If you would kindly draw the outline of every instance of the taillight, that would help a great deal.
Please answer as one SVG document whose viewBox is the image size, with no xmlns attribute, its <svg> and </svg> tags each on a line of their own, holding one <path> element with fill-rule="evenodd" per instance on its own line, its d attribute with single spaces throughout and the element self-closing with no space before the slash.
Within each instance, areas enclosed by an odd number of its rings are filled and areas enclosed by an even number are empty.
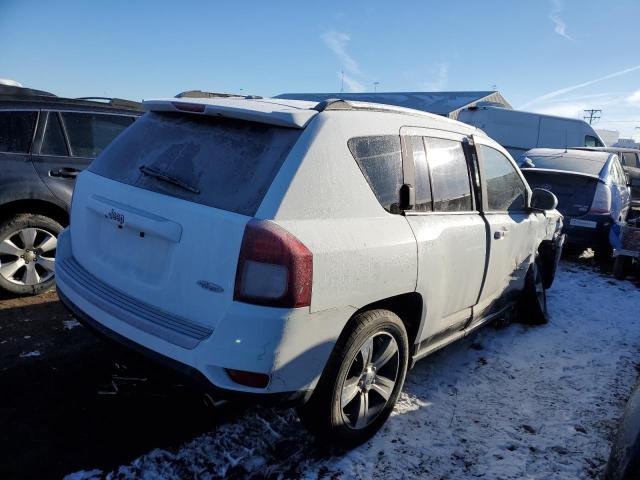
<svg viewBox="0 0 640 480">
<path fill-rule="evenodd" d="M 198 113 L 203 113 L 205 110 L 206 104 L 189 103 L 177 102 L 171 102 L 172 106 L 178 110 L 182 111 Z"/>
<path fill-rule="evenodd" d="M 610 213 L 611 209 L 611 191 L 609 187 L 604 183 L 598 182 L 592 204 L 589 213 Z"/>
<path fill-rule="evenodd" d="M 292 308 L 310 306 L 311 298 L 313 261 L 311 252 L 298 239 L 281 227 L 268 221 L 254 219 L 248 222 L 245 228 L 236 274 L 234 300 L 253 304 Z"/>
</svg>

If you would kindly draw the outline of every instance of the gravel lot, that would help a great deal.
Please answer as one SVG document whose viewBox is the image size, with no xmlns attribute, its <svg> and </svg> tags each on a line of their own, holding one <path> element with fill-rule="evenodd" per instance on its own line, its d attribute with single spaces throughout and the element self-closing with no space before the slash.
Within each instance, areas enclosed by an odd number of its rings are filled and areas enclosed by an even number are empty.
<svg viewBox="0 0 640 480">
<path fill-rule="evenodd" d="M 0 438 L 0 477 L 58 478 L 75 471 L 69 478 L 246 478 L 411 478 L 417 476 L 440 479 L 481 478 L 600 478 L 614 430 L 637 375 L 640 342 L 639 289 L 631 281 L 619 282 L 594 270 L 588 257 L 564 262 L 548 298 L 553 322 L 546 326 L 529 328 L 518 325 L 497 329 L 489 327 L 417 364 L 409 375 L 402 398 L 388 424 L 372 441 L 350 452 L 338 452 L 313 443 L 291 411 L 229 404 L 216 408 L 172 374 L 98 340 L 71 319 L 52 293 L 29 299 L 4 299 L 0 301 L 0 392 L 0 422 L 4 434 Z"/>
</svg>

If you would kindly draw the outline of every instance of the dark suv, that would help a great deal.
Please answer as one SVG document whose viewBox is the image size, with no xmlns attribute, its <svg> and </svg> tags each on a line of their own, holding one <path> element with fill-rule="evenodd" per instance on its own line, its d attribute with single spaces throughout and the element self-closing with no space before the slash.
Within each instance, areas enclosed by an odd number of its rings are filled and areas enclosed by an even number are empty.
<svg viewBox="0 0 640 480">
<path fill-rule="evenodd" d="M 118 135 L 143 112 L 140 103 L 114 99 L 70 99 L 58 97 L 42 91 L 0 85 L 0 288 L 15 294 L 37 294 L 50 288 L 54 281 L 54 264 L 58 234 L 67 223 L 75 177 Z"/>
</svg>

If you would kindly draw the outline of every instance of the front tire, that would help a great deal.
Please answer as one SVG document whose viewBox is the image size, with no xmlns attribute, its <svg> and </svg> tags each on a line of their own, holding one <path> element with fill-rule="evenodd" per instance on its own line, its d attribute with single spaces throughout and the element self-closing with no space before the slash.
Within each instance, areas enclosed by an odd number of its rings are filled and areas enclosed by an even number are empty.
<svg viewBox="0 0 640 480">
<path fill-rule="evenodd" d="M 597 245 L 593 249 L 594 253 L 594 257 L 596 264 L 604 268 L 609 267 L 611 263 L 613 252 L 613 247 L 608 243 L 603 242 Z"/>
<path fill-rule="evenodd" d="M 354 319 L 352 327 L 341 336 L 332 353 L 321 378 L 310 400 L 297 410 L 304 425 L 318 437 L 349 447 L 363 443 L 378 431 L 390 415 L 402 389 L 408 366 L 408 338 L 404 325 L 398 316 L 388 310 L 374 310 L 358 314 Z"/>
<path fill-rule="evenodd" d="M 628 257 L 619 255 L 614 258 L 613 269 L 613 276 L 618 280 L 623 280 L 627 277 L 627 272 L 630 270 L 632 257 Z"/>
<path fill-rule="evenodd" d="M 523 322 L 532 325 L 540 325 L 548 323 L 549 319 L 547 310 L 546 291 L 543 280 L 542 270 L 540 260 L 538 258 L 530 267 L 525 282 L 525 287 L 521 301 L 520 308 L 520 316 Z"/>
<path fill-rule="evenodd" d="M 43 292 L 53 287 L 54 283 L 55 263 L 55 256 L 57 244 L 57 238 L 63 227 L 53 219 L 41 215 L 31 214 L 19 214 L 6 220 L 0 224 L 0 288 L 15 295 L 35 295 Z"/>
</svg>

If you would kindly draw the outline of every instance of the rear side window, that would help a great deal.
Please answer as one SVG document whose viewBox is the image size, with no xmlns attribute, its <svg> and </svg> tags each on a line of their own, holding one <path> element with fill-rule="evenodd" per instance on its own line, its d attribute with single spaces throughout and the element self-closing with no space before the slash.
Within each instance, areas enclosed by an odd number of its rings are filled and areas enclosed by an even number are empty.
<svg viewBox="0 0 640 480">
<path fill-rule="evenodd" d="M 250 122 L 204 116 L 154 112 L 145 114 L 110 145 L 90 166 L 91 172 L 126 184 L 193 202 L 253 217 L 273 180 L 302 131 Z"/>
<path fill-rule="evenodd" d="M 483 145 L 477 145 L 481 151 L 484 164 L 484 170 L 487 192 L 487 202 L 488 210 L 504 212 L 521 211 L 525 209 L 526 205 L 526 188 L 524 183 L 512 164 L 507 157 L 497 150 Z"/>
<path fill-rule="evenodd" d="M 0 111 L 0 152 L 19 153 L 29 153 L 34 132 L 37 116 L 37 112 L 33 111 Z"/>
<path fill-rule="evenodd" d="M 72 155 L 81 157 L 94 158 L 98 155 L 125 129 L 132 124 L 134 118 L 129 116 L 72 112 L 61 113 L 69 140 Z"/>
<path fill-rule="evenodd" d="M 622 155 L 622 160 L 624 165 L 629 167 L 640 168 L 640 162 L 638 162 L 637 158 L 637 154 L 628 152 L 624 152 Z"/>
<path fill-rule="evenodd" d="M 461 142 L 451 140 L 425 137 L 425 142 L 427 149 L 427 159 L 431 173 L 433 197 L 433 210 L 437 212 L 448 212 L 469 211 L 473 210 L 471 188 L 468 165 Z"/>
<path fill-rule="evenodd" d="M 415 211 L 432 211 L 432 199 L 429 172 L 427 163 L 426 152 L 423 138 L 419 136 L 414 136 L 410 138 L 415 168 Z"/>
<path fill-rule="evenodd" d="M 626 175 L 618 159 L 614 159 L 614 160 L 611 166 L 611 176 L 613 181 L 620 186 L 625 186 L 627 182 L 626 181 Z"/>
<path fill-rule="evenodd" d="M 58 114 L 54 112 L 50 112 L 47 119 L 46 128 L 41 148 L 40 149 L 40 153 L 44 155 L 65 156 L 69 155 L 66 143 L 59 119 Z"/>
<path fill-rule="evenodd" d="M 403 180 L 401 145 L 399 136 L 391 135 L 384 136 L 372 136 L 351 138 L 348 142 L 349 149 L 378 200 L 385 210 L 391 211 L 391 206 L 398 203 L 400 190 Z"/>
</svg>

